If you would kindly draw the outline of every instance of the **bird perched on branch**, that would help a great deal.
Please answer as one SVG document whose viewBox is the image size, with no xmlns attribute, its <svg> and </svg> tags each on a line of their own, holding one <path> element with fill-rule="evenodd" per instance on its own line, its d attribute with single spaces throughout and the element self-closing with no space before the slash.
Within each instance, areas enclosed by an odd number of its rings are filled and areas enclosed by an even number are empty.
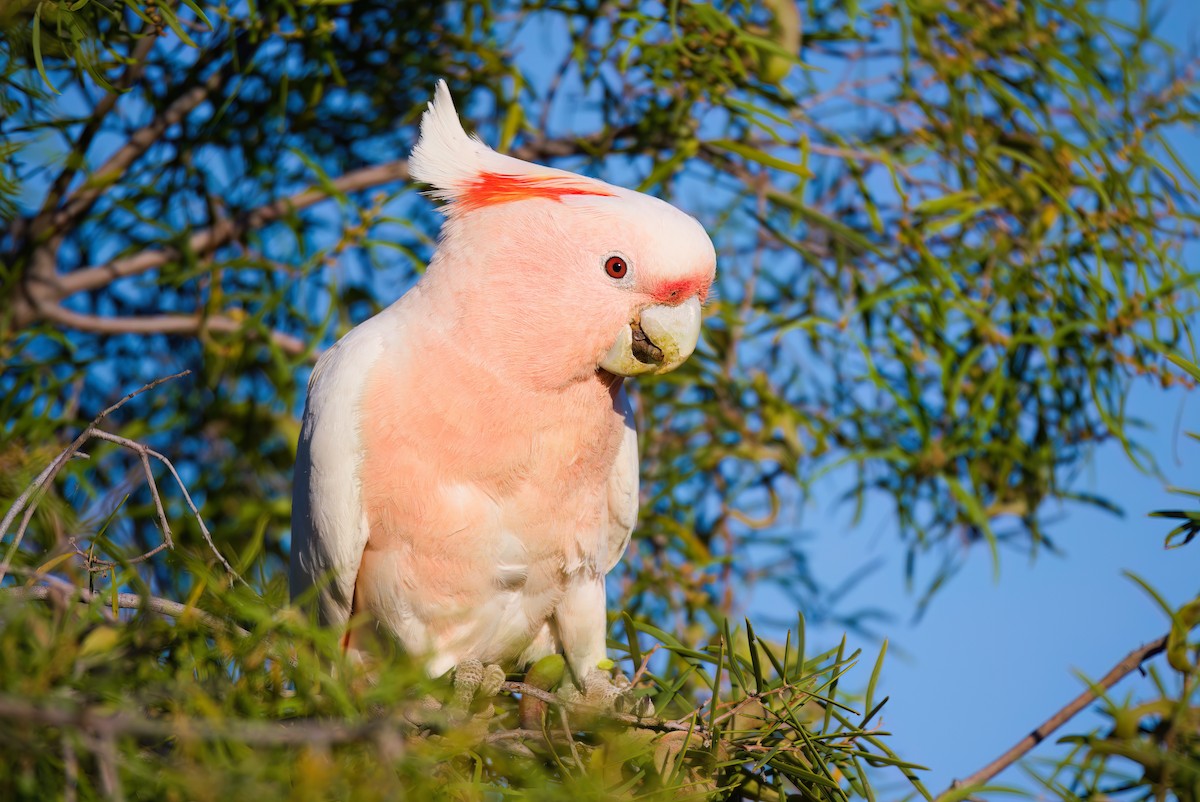
<svg viewBox="0 0 1200 802">
<path fill-rule="evenodd" d="M 430 266 L 413 289 L 387 309 L 353 329 L 320 358 L 310 380 L 295 473 L 290 579 L 293 598 L 313 587 L 322 623 L 344 629 L 351 617 L 365 612 L 374 626 L 351 628 L 343 640 L 348 649 L 363 648 L 371 627 L 425 660 L 431 676 L 459 666 L 464 682 L 499 676 L 554 653 L 564 654 L 574 685 L 587 689 L 606 663 L 605 577 L 625 551 L 638 512 L 638 443 L 623 378 L 671 371 L 688 359 L 698 340 L 702 305 L 714 277 L 716 252 L 698 221 L 659 199 L 592 179 L 501 155 L 464 132 L 445 83 L 439 82 L 410 161 L 410 173 L 444 203 L 445 226 Z"/>
</svg>

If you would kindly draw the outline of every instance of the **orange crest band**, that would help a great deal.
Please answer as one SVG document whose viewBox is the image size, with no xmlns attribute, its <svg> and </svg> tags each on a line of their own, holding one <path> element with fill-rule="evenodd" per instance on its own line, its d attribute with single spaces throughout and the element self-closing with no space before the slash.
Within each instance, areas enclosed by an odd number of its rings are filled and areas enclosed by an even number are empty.
<svg viewBox="0 0 1200 802">
<path fill-rule="evenodd" d="M 468 211 L 505 203 L 539 198 L 560 201 L 566 196 L 596 196 L 613 197 L 612 193 L 603 190 L 600 186 L 573 182 L 568 179 L 555 176 L 540 177 L 483 172 L 471 182 L 454 201 L 455 210 Z"/>
</svg>

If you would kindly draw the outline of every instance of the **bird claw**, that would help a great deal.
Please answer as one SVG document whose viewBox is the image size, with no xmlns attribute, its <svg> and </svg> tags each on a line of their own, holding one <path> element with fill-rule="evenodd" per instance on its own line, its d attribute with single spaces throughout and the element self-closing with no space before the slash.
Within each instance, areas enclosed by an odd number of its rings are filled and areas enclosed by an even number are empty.
<svg viewBox="0 0 1200 802">
<path fill-rule="evenodd" d="M 619 672 L 614 676 L 603 670 L 598 668 L 592 670 L 584 677 L 581 690 L 569 683 L 558 693 L 567 703 L 580 704 L 607 712 L 633 715 L 640 718 L 653 716 L 654 708 L 652 700 L 647 696 L 638 696 L 628 677 Z"/>
<path fill-rule="evenodd" d="M 453 684 L 454 686 L 453 707 L 459 710 L 468 710 L 476 699 L 490 699 L 498 694 L 506 678 L 506 674 L 500 666 L 492 664 L 486 665 L 476 659 L 468 659 L 460 663 L 455 669 Z"/>
</svg>

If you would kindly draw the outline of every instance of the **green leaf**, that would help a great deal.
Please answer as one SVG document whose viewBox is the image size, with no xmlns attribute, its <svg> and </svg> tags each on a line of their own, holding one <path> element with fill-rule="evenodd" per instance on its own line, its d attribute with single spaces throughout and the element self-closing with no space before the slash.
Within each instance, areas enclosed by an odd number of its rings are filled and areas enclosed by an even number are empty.
<svg viewBox="0 0 1200 802">
<path fill-rule="evenodd" d="M 41 15 L 43 3 L 39 2 L 34 15 L 32 34 L 32 45 L 34 58 L 37 71 L 45 84 L 56 94 L 60 94 L 56 87 L 52 84 L 47 74 L 44 66 L 42 57 L 41 40 L 42 33 L 41 28 Z"/>
<path fill-rule="evenodd" d="M 811 171 L 803 164 L 786 160 L 768 153 L 762 150 L 729 139 L 719 139 L 703 142 L 704 146 L 730 152 L 757 163 L 793 174 L 805 179 L 813 177 Z"/>
</svg>

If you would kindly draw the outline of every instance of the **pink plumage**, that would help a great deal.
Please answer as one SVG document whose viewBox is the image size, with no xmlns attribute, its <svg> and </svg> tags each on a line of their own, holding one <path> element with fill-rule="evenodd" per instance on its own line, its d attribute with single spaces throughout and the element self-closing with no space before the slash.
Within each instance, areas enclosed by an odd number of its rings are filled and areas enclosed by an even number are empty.
<svg viewBox="0 0 1200 802">
<path fill-rule="evenodd" d="M 605 658 L 605 576 L 622 555 L 637 516 L 637 437 L 622 384 L 624 377 L 673 370 L 691 354 L 698 336 L 700 304 L 714 279 L 715 255 L 709 238 L 697 221 L 660 200 L 599 181 L 502 156 L 463 132 L 445 84 L 440 82 L 410 162 L 411 173 L 446 204 L 447 223 L 430 266 L 415 288 L 386 310 L 352 330 L 323 356 L 312 374 L 298 453 L 293 512 L 291 579 L 293 596 L 317 585 L 316 600 L 323 623 L 344 628 L 352 614 L 366 613 L 372 627 L 424 658 L 433 675 L 469 659 L 516 668 L 553 652 L 563 652 L 577 682 Z M 615 255 L 629 268 L 620 276 L 605 271 Z"/>
</svg>

